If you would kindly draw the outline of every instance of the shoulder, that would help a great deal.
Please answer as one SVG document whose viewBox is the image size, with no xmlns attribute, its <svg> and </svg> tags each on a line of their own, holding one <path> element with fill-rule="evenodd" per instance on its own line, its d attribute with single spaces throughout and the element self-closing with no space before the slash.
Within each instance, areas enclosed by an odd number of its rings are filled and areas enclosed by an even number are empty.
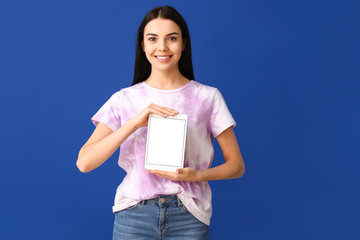
<svg viewBox="0 0 360 240">
<path fill-rule="evenodd" d="M 207 99 L 211 99 L 212 101 L 220 95 L 221 95 L 220 91 L 215 86 L 211 86 L 206 84 L 204 84 L 200 82 L 194 81 L 192 85 L 196 92 L 201 96 L 202 96 Z"/>
</svg>

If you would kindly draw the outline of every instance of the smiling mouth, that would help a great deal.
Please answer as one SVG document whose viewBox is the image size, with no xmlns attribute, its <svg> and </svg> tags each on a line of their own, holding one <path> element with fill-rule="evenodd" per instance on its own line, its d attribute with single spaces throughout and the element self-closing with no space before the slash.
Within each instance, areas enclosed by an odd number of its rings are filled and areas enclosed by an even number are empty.
<svg viewBox="0 0 360 240">
<path fill-rule="evenodd" d="M 165 60 L 170 58 L 174 55 L 171 55 L 167 56 L 154 56 L 160 60 Z"/>
</svg>

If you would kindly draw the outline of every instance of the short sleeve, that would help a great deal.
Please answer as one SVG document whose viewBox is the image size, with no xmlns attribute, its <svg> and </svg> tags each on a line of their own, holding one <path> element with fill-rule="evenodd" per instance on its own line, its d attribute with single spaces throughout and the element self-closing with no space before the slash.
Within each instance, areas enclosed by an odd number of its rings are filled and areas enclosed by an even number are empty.
<svg viewBox="0 0 360 240">
<path fill-rule="evenodd" d="M 215 138 L 221 133 L 228 128 L 232 126 L 235 127 L 236 123 L 230 112 L 222 95 L 218 89 L 216 89 L 215 94 L 213 98 L 210 114 L 209 121 L 209 129 Z"/>
<path fill-rule="evenodd" d="M 91 120 L 95 126 L 97 126 L 99 122 L 100 122 L 106 125 L 114 131 L 121 127 L 121 121 L 119 108 L 120 100 L 119 102 L 119 97 L 117 93 L 114 93 L 96 113 L 91 119 Z"/>
</svg>

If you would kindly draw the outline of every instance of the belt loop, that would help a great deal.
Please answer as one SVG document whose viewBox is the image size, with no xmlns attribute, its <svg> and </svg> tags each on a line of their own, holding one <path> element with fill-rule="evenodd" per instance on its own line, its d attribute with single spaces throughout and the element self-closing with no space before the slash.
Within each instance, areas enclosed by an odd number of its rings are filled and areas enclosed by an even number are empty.
<svg viewBox="0 0 360 240">
<path fill-rule="evenodd" d="M 147 204 L 146 203 L 146 200 L 142 200 L 141 203 L 143 205 Z"/>
</svg>

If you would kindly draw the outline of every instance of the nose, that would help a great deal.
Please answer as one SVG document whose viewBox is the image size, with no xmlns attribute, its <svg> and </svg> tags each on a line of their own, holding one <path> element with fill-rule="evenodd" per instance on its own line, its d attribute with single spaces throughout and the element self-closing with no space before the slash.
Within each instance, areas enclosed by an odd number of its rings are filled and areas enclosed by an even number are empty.
<svg viewBox="0 0 360 240">
<path fill-rule="evenodd" d="M 159 47 L 158 47 L 160 51 L 166 51 L 168 48 L 166 40 L 162 40 L 164 41 L 159 41 Z"/>
</svg>

